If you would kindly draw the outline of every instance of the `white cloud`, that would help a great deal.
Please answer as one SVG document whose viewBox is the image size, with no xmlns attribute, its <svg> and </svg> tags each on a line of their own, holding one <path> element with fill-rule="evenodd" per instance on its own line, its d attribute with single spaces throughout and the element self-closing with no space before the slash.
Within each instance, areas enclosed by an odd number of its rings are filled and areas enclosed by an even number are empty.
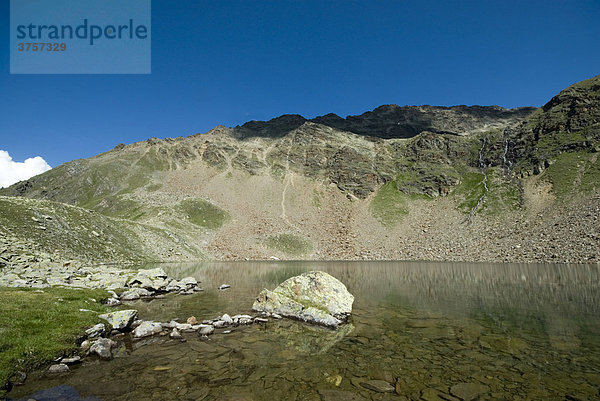
<svg viewBox="0 0 600 401">
<path fill-rule="evenodd" d="M 15 162 L 6 150 L 0 150 L 0 188 L 9 186 L 15 183 L 35 176 L 51 169 L 51 167 L 42 157 L 38 156 L 26 159 L 24 162 Z"/>
</svg>

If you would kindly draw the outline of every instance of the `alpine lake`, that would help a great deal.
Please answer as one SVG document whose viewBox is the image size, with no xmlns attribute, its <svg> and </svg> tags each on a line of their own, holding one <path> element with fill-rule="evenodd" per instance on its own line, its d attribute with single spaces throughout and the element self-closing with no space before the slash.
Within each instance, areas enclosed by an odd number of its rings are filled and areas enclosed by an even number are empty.
<svg viewBox="0 0 600 401">
<path fill-rule="evenodd" d="M 250 314 L 253 301 L 263 288 L 273 289 L 287 278 L 312 270 L 324 270 L 343 282 L 355 297 L 352 315 L 347 323 L 336 331 L 286 319 L 270 319 L 267 323 L 217 329 L 207 340 L 196 333 L 183 333 L 185 341 L 158 335 L 133 342 L 129 336 L 121 337 L 114 359 L 106 362 L 90 356 L 66 374 L 32 373 L 23 385 L 15 387 L 9 395 L 11 400 L 230 400 L 351 401 L 362 400 L 600 400 L 600 265 L 541 265 L 402 262 L 271 262 L 214 262 L 160 265 L 172 278 L 194 276 L 205 290 L 188 296 L 170 294 L 158 299 L 133 301 L 117 308 L 138 309 L 140 319 L 167 322 L 174 319 L 183 322 L 192 315 L 200 321 L 222 315 Z M 220 284 L 230 284 L 229 290 L 218 290 Z"/>
</svg>

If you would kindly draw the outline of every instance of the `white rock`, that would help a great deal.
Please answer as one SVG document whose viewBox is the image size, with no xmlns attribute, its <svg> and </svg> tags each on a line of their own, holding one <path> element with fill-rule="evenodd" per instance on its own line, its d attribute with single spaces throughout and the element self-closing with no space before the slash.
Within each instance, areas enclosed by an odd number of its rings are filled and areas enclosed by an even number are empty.
<svg viewBox="0 0 600 401">
<path fill-rule="evenodd" d="M 182 337 L 181 333 L 176 329 L 178 328 L 173 328 L 173 329 L 169 335 L 170 338 L 177 339 L 181 339 Z"/>
<path fill-rule="evenodd" d="M 212 325 L 206 325 L 202 324 L 198 331 L 199 335 L 205 336 L 213 333 L 215 329 Z"/>
<path fill-rule="evenodd" d="M 139 338 L 150 336 L 162 332 L 162 327 L 161 323 L 149 321 L 143 321 L 134 331 L 134 337 Z"/>
<path fill-rule="evenodd" d="M 98 316 L 102 319 L 105 320 L 110 324 L 113 329 L 122 330 L 129 328 L 136 318 L 137 316 L 137 310 L 123 310 L 105 314 Z"/>
<path fill-rule="evenodd" d="M 125 300 L 125 301 L 138 299 L 142 297 L 148 297 L 154 294 L 150 291 L 144 288 L 132 288 L 132 289 L 125 291 L 121 296 L 121 300 Z"/>
<path fill-rule="evenodd" d="M 188 331 L 192 330 L 192 325 L 187 323 L 177 323 L 175 327 L 179 330 L 182 331 Z"/>
<path fill-rule="evenodd" d="M 182 279 L 178 282 L 186 286 L 197 286 L 198 282 L 197 281 L 194 277 L 186 277 Z"/>
</svg>

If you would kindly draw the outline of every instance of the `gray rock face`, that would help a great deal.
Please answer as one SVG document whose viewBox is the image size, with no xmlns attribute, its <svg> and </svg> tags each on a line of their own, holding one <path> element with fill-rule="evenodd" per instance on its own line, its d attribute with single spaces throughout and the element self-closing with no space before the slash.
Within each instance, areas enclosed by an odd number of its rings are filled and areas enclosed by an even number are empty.
<svg viewBox="0 0 600 401">
<path fill-rule="evenodd" d="M 349 317 L 354 299 L 353 295 L 349 293 L 344 284 L 327 273 L 319 271 L 312 271 L 289 279 L 282 283 L 274 291 L 263 290 L 256 299 L 253 305 L 253 310 L 261 312 L 275 313 L 283 316 L 329 327 L 336 328 Z"/>
<path fill-rule="evenodd" d="M 110 324 L 113 329 L 122 330 L 128 329 L 137 317 L 137 310 L 123 310 L 105 314 L 99 316 L 101 319 L 106 320 Z"/>
</svg>

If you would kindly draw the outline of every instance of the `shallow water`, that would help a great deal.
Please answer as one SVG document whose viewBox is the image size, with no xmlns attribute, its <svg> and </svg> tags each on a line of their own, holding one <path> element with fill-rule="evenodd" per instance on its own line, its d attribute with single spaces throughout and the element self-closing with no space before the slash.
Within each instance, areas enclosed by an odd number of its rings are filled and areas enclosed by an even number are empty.
<svg viewBox="0 0 600 401">
<path fill-rule="evenodd" d="M 186 343 L 161 337 L 135 342 L 124 339 L 114 360 L 109 362 L 89 358 L 65 376 L 51 376 L 42 372 L 31 375 L 24 386 L 17 387 L 9 394 L 13 399 L 62 400 L 121 400 L 138 399 L 169 400 L 419 400 L 477 399 L 482 400 L 600 400 L 600 266 L 378 262 L 239 262 L 178 265 L 161 265 L 169 275 L 179 278 L 192 275 L 201 281 L 205 291 L 189 296 L 169 296 L 149 302 L 133 302 L 126 307 L 138 308 L 140 319 L 166 321 L 176 318 L 183 321 L 192 314 L 202 321 L 223 314 L 249 313 L 254 298 L 262 288 L 273 288 L 284 279 L 308 270 L 324 270 L 341 280 L 356 297 L 350 323 L 338 331 L 314 327 L 286 319 L 253 326 L 234 328 L 231 334 L 214 333 L 207 342 L 193 333 L 185 334 Z M 387 381 L 395 387 L 395 393 L 384 394 L 362 387 L 361 382 L 374 379 Z M 218 291 L 218 285 L 231 284 L 230 290 Z"/>
</svg>

